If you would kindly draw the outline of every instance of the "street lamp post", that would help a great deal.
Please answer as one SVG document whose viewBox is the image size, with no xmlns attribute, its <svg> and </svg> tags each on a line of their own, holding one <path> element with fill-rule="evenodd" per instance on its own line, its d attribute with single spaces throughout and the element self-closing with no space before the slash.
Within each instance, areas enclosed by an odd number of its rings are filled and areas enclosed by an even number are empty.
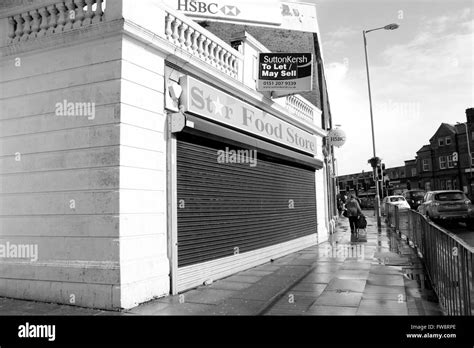
<svg viewBox="0 0 474 348">
<path fill-rule="evenodd" d="M 467 122 L 464 124 L 466 132 L 467 146 L 469 158 L 470 177 L 471 181 L 472 179 L 472 154 L 470 148 L 469 132 L 468 129 Z M 472 194 L 471 189 L 471 182 L 469 182 L 468 192 L 471 194 Z M 457 122 L 457 124 L 462 124 L 458 122 Z M 461 183 L 460 184 L 461 186 Z"/>
<path fill-rule="evenodd" d="M 371 123 L 372 138 L 373 152 L 373 158 L 376 159 L 376 153 L 375 138 L 373 116 L 372 97 L 371 92 L 370 79 L 368 59 L 367 46 L 367 41 L 366 34 L 370 32 L 383 29 L 386 30 L 395 30 L 400 26 L 397 24 L 390 24 L 383 27 L 373 29 L 369 30 L 363 30 L 363 34 L 365 54 L 366 69 L 367 75 L 368 90 L 370 111 Z M 381 227 L 380 202 L 380 198 L 379 189 L 380 183 L 377 176 L 376 169 L 376 165 L 373 168 L 376 185 L 375 213 L 377 218 L 377 227 Z"/>
</svg>

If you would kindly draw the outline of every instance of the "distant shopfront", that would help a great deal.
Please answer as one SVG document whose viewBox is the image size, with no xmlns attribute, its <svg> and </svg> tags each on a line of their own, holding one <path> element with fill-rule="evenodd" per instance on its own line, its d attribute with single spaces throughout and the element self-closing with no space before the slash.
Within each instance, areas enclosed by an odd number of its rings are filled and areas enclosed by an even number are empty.
<svg viewBox="0 0 474 348">
<path fill-rule="evenodd" d="M 217 279 L 317 243 L 317 194 L 315 171 L 322 168 L 322 162 L 315 158 L 317 143 L 315 135 L 196 79 L 186 76 L 179 81 L 184 91 L 180 101 L 183 113 L 169 113 L 171 138 L 170 157 L 176 159 L 170 163 L 171 200 L 175 210 L 170 214 L 172 262 L 172 289 L 174 293 Z"/>
</svg>

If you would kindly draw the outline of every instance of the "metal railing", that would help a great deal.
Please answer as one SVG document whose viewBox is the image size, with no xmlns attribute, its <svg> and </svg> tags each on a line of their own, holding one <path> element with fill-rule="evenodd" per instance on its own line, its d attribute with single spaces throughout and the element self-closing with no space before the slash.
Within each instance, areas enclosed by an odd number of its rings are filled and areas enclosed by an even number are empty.
<svg viewBox="0 0 474 348">
<path fill-rule="evenodd" d="M 474 315 L 474 280 L 473 275 L 474 265 L 473 248 L 464 241 L 450 232 L 428 220 L 421 214 L 413 210 L 401 210 L 393 204 L 385 204 L 385 210 L 386 220 L 388 225 L 401 235 L 405 236 L 407 243 L 414 248 L 423 261 L 434 290 L 438 297 L 440 304 L 448 315 Z"/>
</svg>

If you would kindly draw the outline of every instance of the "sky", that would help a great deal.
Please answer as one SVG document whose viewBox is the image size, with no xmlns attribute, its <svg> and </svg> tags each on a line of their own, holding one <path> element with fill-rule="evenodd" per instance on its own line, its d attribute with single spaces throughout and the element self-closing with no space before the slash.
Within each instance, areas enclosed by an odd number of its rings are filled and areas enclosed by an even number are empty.
<svg viewBox="0 0 474 348">
<path fill-rule="evenodd" d="M 338 166 L 338 174 L 342 175 L 372 170 L 367 162 L 373 155 L 370 117 L 362 31 L 380 27 L 394 22 L 401 26 L 393 31 L 380 30 L 367 34 L 370 76 L 373 103 L 376 149 L 376 153 L 388 167 L 403 166 L 405 160 L 414 159 L 419 148 L 427 144 L 442 122 L 453 124 L 466 121 L 465 109 L 474 107 L 474 68 L 474 24 L 473 19 L 474 1 L 469 0 L 305 0 L 317 4 L 318 18 L 333 125 L 338 123 L 348 136 L 345 145 L 335 150 Z"/>
</svg>

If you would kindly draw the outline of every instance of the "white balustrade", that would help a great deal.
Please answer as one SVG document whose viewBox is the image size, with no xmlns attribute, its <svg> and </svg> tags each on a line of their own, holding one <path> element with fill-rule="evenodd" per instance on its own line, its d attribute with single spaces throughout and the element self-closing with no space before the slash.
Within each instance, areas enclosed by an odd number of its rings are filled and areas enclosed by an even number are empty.
<svg viewBox="0 0 474 348">
<path fill-rule="evenodd" d="M 305 100 L 303 97 L 296 95 L 286 96 L 286 106 L 289 111 L 292 115 L 308 122 L 313 123 L 314 121 L 314 106 L 310 102 Z"/>
<path fill-rule="evenodd" d="M 8 33 L 9 43 L 16 43 L 25 41 L 36 38 L 64 32 L 69 30 L 82 28 L 103 21 L 105 4 L 104 0 L 65 0 L 46 6 L 12 16 L 8 18 L 9 28 Z"/>
<path fill-rule="evenodd" d="M 243 60 L 240 53 L 235 50 L 229 45 L 222 42 L 190 19 L 178 18 L 171 13 L 166 12 L 165 31 L 166 39 L 178 47 L 191 54 L 228 75 L 239 80 L 239 70 Z"/>
</svg>

